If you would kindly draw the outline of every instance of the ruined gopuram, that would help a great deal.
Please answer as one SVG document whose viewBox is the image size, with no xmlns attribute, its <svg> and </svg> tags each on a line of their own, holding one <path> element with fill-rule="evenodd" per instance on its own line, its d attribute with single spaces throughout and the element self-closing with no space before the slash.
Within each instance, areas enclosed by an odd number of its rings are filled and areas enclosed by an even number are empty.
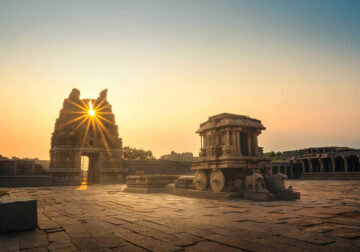
<svg viewBox="0 0 360 252">
<path fill-rule="evenodd" d="M 194 163 L 192 169 L 196 171 L 194 181 L 196 190 L 204 191 L 210 189 L 214 192 L 244 192 L 254 185 L 246 185 L 246 176 L 250 176 L 257 172 L 259 178 L 264 180 L 260 177 L 269 175 L 271 166 L 270 159 L 263 156 L 262 148 L 258 146 L 257 136 L 265 129 L 260 120 L 254 119 L 247 116 L 223 113 L 208 118 L 208 121 L 202 123 L 196 133 L 200 134 L 201 142 L 201 148 L 198 159 Z"/>
<path fill-rule="evenodd" d="M 112 183 L 124 180 L 124 175 L 125 171 L 122 167 L 122 140 L 118 134 L 118 127 L 115 123 L 115 119 L 111 106 L 107 100 L 107 90 L 103 90 L 97 99 L 80 99 L 80 91 L 74 88 L 67 99 L 65 99 L 54 129 L 51 140 L 50 159 L 49 171 L 53 176 L 54 184 L 80 184 L 83 178 L 82 177 L 83 156 L 88 157 L 88 164 L 87 179 L 88 183 Z"/>
</svg>

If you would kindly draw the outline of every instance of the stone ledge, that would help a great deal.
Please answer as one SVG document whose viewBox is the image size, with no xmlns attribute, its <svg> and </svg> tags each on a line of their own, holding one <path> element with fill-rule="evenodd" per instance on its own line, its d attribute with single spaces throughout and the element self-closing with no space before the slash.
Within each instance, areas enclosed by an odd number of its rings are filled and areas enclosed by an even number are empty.
<svg viewBox="0 0 360 252">
<path fill-rule="evenodd" d="M 167 193 L 167 188 L 165 187 L 152 187 L 154 188 L 148 187 L 149 188 L 143 187 L 128 187 L 124 189 L 124 192 L 133 193 Z"/>
<path fill-rule="evenodd" d="M 36 228 L 37 224 L 37 201 L 33 200 L 14 198 L 10 198 L 6 199 L 0 199 L 0 233 L 4 233 L 34 229 Z"/>
<path fill-rule="evenodd" d="M 276 199 L 274 194 L 273 193 L 265 192 L 245 192 L 243 193 L 244 199 L 248 200 L 259 201 L 274 201 Z"/>
<path fill-rule="evenodd" d="M 217 193 L 210 191 L 201 191 L 188 189 L 184 189 L 174 188 L 169 192 L 175 195 L 190 197 L 196 198 L 215 199 L 225 199 L 242 198 L 242 193 L 234 192 L 221 192 Z"/>
</svg>

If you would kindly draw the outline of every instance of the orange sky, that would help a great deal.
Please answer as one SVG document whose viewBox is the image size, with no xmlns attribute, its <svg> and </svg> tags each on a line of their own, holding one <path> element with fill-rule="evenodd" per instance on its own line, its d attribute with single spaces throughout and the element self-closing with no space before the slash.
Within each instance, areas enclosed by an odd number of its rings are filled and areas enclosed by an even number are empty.
<svg viewBox="0 0 360 252">
<path fill-rule="evenodd" d="M 194 131 L 210 116 L 224 112 L 247 115 L 261 120 L 267 128 L 260 137 L 259 144 L 267 151 L 288 150 L 314 146 L 339 146 L 360 147 L 360 53 L 357 37 L 349 42 L 346 37 L 340 38 L 331 33 L 321 33 L 322 26 L 313 24 L 314 29 L 300 26 L 290 15 L 277 20 L 275 13 L 262 13 L 253 6 L 238 9 L 213 6 L 203 8 L 198 4 L 189 9 L 183 4 L 162 6 L 156 1 L 159 8 L 144 4 L 142 8 L 127 1 L 128 9 L 120 9 L 126 14 L 118 16 L 116 7 L 103 5 L 88 7 L 85 11 L 78 6 L 53 6 L 41 5 L 43 9 L 12 5 L 0 4 L 0 9 L 8 11 L 2 13 L 0 48 L 0 154 L 8 156 L 49 158 L 50 138 L 64 98 L 68 96 L 72 88 L 78 88 L 81 92 L 81 98 L 96 98 L 101 90 L 108 88 L 108 100 L 112 105 L 119 131 L 125 145 L 152 150 L 157 157 L 171 151 L 199 153 L 200 140 Z M 170 12 L 176 16 L 155 14 Z M 50 8 L 54 13 L 49 15 L 46 8 Z"/>
</svg>

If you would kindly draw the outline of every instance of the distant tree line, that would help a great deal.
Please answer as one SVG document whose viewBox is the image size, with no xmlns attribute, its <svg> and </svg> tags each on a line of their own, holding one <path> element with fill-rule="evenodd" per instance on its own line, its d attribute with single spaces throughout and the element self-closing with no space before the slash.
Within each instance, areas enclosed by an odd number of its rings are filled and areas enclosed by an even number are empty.
<svg viewBox="0 0 360 252">
<path fill-rule="evenodd" d="M 278 151 L 278 152 L 271 151 L 271 152 L 264 153 L 264 154 L 266 157 L 270 157 L 273 160 L 279 160 L 283 159 L 282 152 Z"/>
<path fill-rule="evenodd" d="M 131 160 L 138 160 L 151 159 L 155 159 L 154 155 L 153 155 L 152 151 L 148 150 L 139 149 L 132 147 L 128 146 L 124 146 L 126 147 L 123 147 L 123 155 L 124 159 Z"/>
<path fill-rule="evenodd" d="M 192 153 L 190 152 L 181 153 L 177 153 L 173 151 L 171 151 L 171 153 L 167 155 L 164 155 L 160 157 L 160 160 L 164 160 L 179 161 L 193 161 L 194 158 Z"/>
</svg>

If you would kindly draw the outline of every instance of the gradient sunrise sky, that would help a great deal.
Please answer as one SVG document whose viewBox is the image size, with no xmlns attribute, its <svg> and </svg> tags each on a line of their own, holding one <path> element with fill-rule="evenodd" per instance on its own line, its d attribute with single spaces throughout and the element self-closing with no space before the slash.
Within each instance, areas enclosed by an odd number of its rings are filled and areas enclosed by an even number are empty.
<svg viewBox="0 0 360 252">
<path fill-rule="evenodd" d="M 96 98 L 101 90 L 108 88 L 108 100 L 112 105 L 119 131 L 125 145 L 152 150 L 157 157 L 173 150 L 177 152 L 192 152 L 197 156 L 200 146 L 200 139 L 194 132 L 210 116 L 224 112 L 248 115 L 260 119 L 267 128 L 259 138 L 259 144 L 267 151 L 279 151 L 319 146 L 339 146 L 360 147 L 360 1 L 305 0 L 263 1 L 195 1 L 139 1 L 23 0 L 0 0 L 0 155 L 49 159 L 50 140 L 55 121 L 59 114 L 63 101 L 74 87 L 80 89 L 82 98 Z"/>
</svg>

